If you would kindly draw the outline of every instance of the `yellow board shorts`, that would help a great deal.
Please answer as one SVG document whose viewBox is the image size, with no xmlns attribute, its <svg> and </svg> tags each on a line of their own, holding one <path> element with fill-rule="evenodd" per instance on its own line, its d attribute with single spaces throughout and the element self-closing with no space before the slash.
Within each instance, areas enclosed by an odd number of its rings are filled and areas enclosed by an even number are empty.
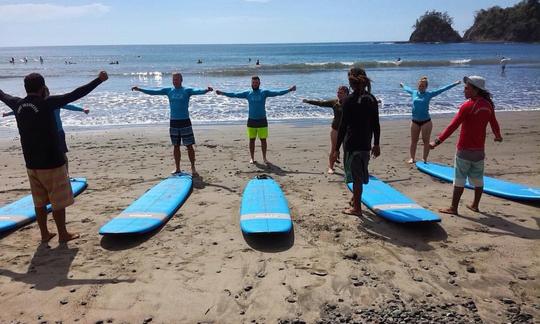
<svg viewBox="0 0 540 324">
<path fill-rule="evenodd" d="M 58 210 L 63 209 L 73 204 L 74 200 L 70 182 L 66 167 L 65 165 L 51 169 L 27 169 L 28 176 L 30 184 L 34 206 L 39 208 L 45 206 L 50 203 L 53 210 Z"/>
<path fill-rule="evenodd" d="M 256 139 L 258 136 L 259 138 L 260 139 L 266 139 L 268 136 L 268 127 L 247 127 L 247 134 L 249 139 Z"/>
</svg>

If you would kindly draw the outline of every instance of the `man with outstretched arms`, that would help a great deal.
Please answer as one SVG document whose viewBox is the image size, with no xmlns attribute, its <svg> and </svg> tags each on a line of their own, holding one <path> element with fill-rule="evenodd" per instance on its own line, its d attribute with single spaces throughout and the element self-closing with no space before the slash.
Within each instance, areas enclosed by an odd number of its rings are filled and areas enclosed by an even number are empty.
<svg viewBox="0 0 540 324">
<path fill-rule="evenodd" d="M 59 242 L 66 242 L 78 238 L 78 234 L 68 232 L 65 223 L 65 208 L 71 205 L 74 201 L 70 181 L 68 176 L 64 154 L 59 145 L 60 140 L 54 111 L 85 96 L 108 78 L 107 73 L 102 71 L 96 79 L 72 92 L 62 95 L 48 96 L 48 91 L 43 76 L 37 73 L 31 73 L 25 77 L 24 84 L 27 94 L 25 98 L 14 97 L 4 93 L 0 89 L 0 100 L 14 111 L 18 128 L 38 223 L 40 229 L 42 242 L 47 242 L 56 234 L 48 232 L 47 223 L 47 205 L 51 203 L 53 216 L 58 230 Z"/>
<path fill-rule="evenodd" d="M 181 173 L 180 162 L 181 158 L 180 145 L 182 144 L 187 147 L 188 155 L 191 164 L 192 176 L 198 176 L 195 165 L 195 152 L 193 146 L 195 143 L 195 139 L 189 114 L 189 100 L 192 95 L 203 95 L 214 90 L 210 87 L 203 89 L 195 89 L 182 86 L 183 78 L 181 73 L 173 73 L 172 77 L 173 87 L 169 87 L 158 89 L 147 89 L 136 86 L 132 87 L 132 91 L 138 91 L 150 95 L 167 95 L 170 105 L 170 136 L 173 147 L 173 153 L 175 164 L 175 169 L 172 173 Z"/>
<path fill-rule="evenodd" d="M 269 163 L 266 156 L 267 148 L 268 126 L 265 104 L 268 97 L 280 96 L 296 90 L 296 86 L 295 85 L 287 89 L 279 91 L 263 90 L 260 89 L 260 78 L 257 76 L 253 76 L 251 82 L 252 90 L 248 90 L 243 92 L 224 92 L 216 89 L 216 94 L 234 98 L 240 98 L 247 99 L 249 108 L 247 127 L 247 134 L 249 139 L 250 163 L 255 163 L 254 153 L 255 149 L 255 141 L 258 136 L 260 140 L 263 158 L 264 163 Z"/>
</svg>

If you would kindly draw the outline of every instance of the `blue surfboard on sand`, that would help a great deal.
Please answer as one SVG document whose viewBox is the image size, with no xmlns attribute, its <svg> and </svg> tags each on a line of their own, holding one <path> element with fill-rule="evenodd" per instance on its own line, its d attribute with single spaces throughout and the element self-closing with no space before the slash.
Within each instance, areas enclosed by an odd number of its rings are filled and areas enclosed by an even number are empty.
<svg viewBox="0 0 540 324">
<path fill-rule="evenodd" d="M 99 231 L 100 235 L 129 234 L 141 234 L 149 232 L 159 227 L 168 221 L 176 212 L 186 200 L 191 192 L 192 188 L 192 176 L 184 173 L 181 173 L 172 175 L 159 183 L 145 193 L 121 213 L 101 227 Z"/>
<path fill-rule="evenodd" d="M 249 181 L 244 190 L 242 198 L 240 213 L 240 225 L 242 232 L 247 234 L 264 233 L 288 233 L 292 228 L 292 222 L 287 201 L 278 183 L 270 177 L 265 175 L 261 175 L 256 177 Z"/>
<path fill-rule="evenodd" d="M 10 204 L 4 206 L 0 208 L 0 233 L 11 230 L 33 221 L 36 219 L 36 215 L 31 194 L 24 197 Z M 85 190 L 87 186 L 87 182 L 86 178 L 71 178 L 71 185 L 74 196 L 78 195 Z M 47 211 L 49 212 L 52 210 L 51 205 L 47 205 Z"/>
<path fill-rule="evenodd" d="M 441 221 L 440 217 L 436 214 L 424 208 L 411 199 L 384 182 L 371 175 L 367 185 L 363 185 L 362 202 L 376 214 L 391 221 L 399 223 L 437 222 Z M 352 193 L 353 187 L 353 183 L 346 184 Z"/>
<path fill-rule="evenodd" d="M 540 201 L 540 187 L 533 187 L 484 176 L 484 186 L 483 191 L 494 196 L 516 200 L 534 202 Z M 422 162 L 417 162 L 416 165 L 419 170 L 432 176 L 452 183 L 454 179 L 454 168 L 449 166 L 430 162 L 426 163 Z M 469 188 L 473 188 L 467 180 L 466 187 Z"/>
</svg>

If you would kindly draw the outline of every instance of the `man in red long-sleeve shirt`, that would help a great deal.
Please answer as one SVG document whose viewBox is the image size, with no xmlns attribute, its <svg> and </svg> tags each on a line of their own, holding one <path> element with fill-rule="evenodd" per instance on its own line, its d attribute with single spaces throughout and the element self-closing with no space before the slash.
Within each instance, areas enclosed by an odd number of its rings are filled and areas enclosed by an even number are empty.
<svg viewBox="0 0 540 324">
<path fill-rule="evenodd" d="M 462 195 L 468 177 L 470 184 L 475 187 L 474 202 L 466 207 L 478 213 L 480 199 L 483 192 L 483 184 L 486 130 L 488 122 L 495 136 L 495 141 L 500 142 L 502 141 L 499 125 L 496 118 L 493 104 L 490 93 L 485 89 L 485 79 L 478 76 L 464 77 L 464 95 L 467 100 L 461 106 L 457 114 L 443 132 L 429 145 L 433 149 L 445 140 L 461 125 L 460 133 L 457 145 L 457 150 L 455 160 L 455 168 L 454 187 L 451 207 L 439 210 L 439 212 L 458 215 L 458 203 Z"/>
</svg>

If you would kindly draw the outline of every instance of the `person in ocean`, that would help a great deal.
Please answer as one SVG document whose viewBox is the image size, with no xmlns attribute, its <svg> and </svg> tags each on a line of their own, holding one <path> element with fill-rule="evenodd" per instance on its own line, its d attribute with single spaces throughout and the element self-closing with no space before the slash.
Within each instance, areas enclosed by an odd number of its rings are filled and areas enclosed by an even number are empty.
<svg viewBox="0 0 540 324">
<path fill-rule="evenodd" d="M 423 153 L 423 162 L 427 161 L 430 149 L 429 145 L 431 133 L 433 126 L 429 113 L 429 105 L 432 98 L 458 85 L 462 81 L 457 81 L 433 91 L 427 91 L 428 85 L 428 78 L 424 76 L 420 78 L 417 84 L 417 89 L 415 90 L 401 83 L 399 86 L 412 96 L 412 116 L 410 132 L 411 136 L 410 149 L 410 157 L 407 163 L 411 164 L 415 162 L 416 150 L 420 135 L 421 133 L 424 146 Z"/>
<path fill-rule="evenodd" d="M 329 156 L 329 160 L 328 169 L 327 173 L 332 174 L 334 173 L 334 164 L 338 161 L 339 157 L 339 151 L 336 159 L 333 158 L 332 153 L 336 150 L 336 146 L 338 131 L 342 116 L 342 105 L 343 101 L 349 94 L 349 87 L 342 85 L 337 90 L 337 97 L 334 99 L 320 101 L 318 100 L 310 100 L 304 99 L 303 102 L 312 105 L 316 105 L 316 106 L 332 108 L 334 116 L 331 126 L 331 131 L 330 135 L 331 143 L 331 150 Z"/>
<path fill-rule="evenodd" d="M 457 215 L 459 203 L 467 178 L 474 189 L 474 199 L 472 205 L 465 205 L 472 211 L 479 212 L 479 203 L 483 192 L 484 180 L 483 182 L 484 170 L 486 129 L 489 123 L 495 136 L 494 140 L 499 143 L 503 140 L 498 122 L 495 115 L 494 105 L 490 94 L 485 85 L 485 78 L 478 76 L 464 77 L 464 95 L 467 100 L 461 105 L 458 112 L 443 132 L 430 144 L 430 148 L 434 149 L 452 135 L 455 130 L 461 126 L 459 137 L 457 143 L 457 151 L 455 156 L 454 177 L 454 184 L 451 207 L 438 210 L 442 213 L 453 214 Z"/>
<path fill-rule="evenodd" d="M 257 76 L 253 76 L 251 80 L 252 89 L 241 92 L 224 92 L 216 89 L 216 94 L 232 98 L 238 98 L 247 99 L 249 110 L 247 124 L 247 133 L 249 141 L 250 163 L 252 164 L 256 162 L 254 156 L 256 137 L 260 138 L 263 159 L 264 163 L 269 164 L 266 154 L 267 150 L 268 124 L 266 114 L 266 99 L 270 97 L 280 96 L 296 90 L 296 86 L 294 85 L 287 89 L 278 91 L 264 90 L 260 90 L 260 78 Z"/>
<path fill-rule="evenodd" d="M 175 72 L 172 76 L 173 87 L 168 87 L 157 89 L 147 89 L 136 86 L 131 87 L 132 91 L 138 91 L 150 95 L 163 95 L 168 96 L 170 108 L 170 130 L 169 128 L 170 137 L 173 147 L 173 154 L 175 165 L 175 169 L 172 174 L 181 173 L 180 163 L 181 159 L 180 144 L 186 146 L 191 166 L 192 176 L 195 177 L 199 176 L 195 166 L 195 151 L 193 146 L 195 143 L 195 139 L 189 114 L 189 101 L 191 96 L 196 95 L 202 95 L 214 90 L 210 86 L 205 89 L 195 89 L 182 86 L 183 78 L 181 73 Z"/>
</svg>

